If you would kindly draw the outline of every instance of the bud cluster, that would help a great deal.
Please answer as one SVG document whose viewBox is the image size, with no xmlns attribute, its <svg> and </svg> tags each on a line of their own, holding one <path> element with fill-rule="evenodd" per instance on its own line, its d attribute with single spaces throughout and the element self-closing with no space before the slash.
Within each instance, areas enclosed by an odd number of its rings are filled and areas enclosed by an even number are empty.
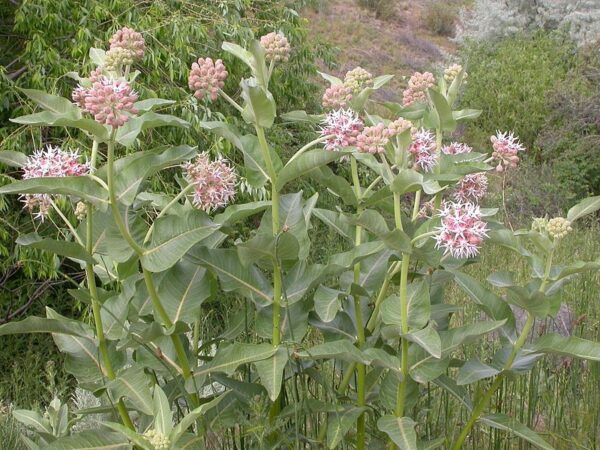
<svg viewBox="0 0 600 450">
<path fill-rule="evenodd" d="M 409 106 L 416 102 L 423 103 L 427 101 L 427 97 L 426 95 L 427 89 L 432 88 L 435 84 L 435 79 L 432 73 L 428 72 L 421 73 L 416 71 L 409 80 L 407 89 L 403 91 L 403 106 Z"/>
<path fill-rule="evenodd" d="M 204 152 L 199 154 L 195 160 L 184 165 L 187 180 L 194 185 L 193 204 L 194 206 L 207 212 L 210 212 L 225 206 L 232 201 L 235 196 L 235 188 L 237 180 L 237 174 L 227 161 L 222 159 L 211 161 L 208 153 Z"/>
<path fill-rule="evenodd" d="M 219 90 L 223 88 L 228 73 L 221 59 L 214 60 L 208 58 L 200 58 L 192 64 L 188 80 L 189 88 L 193 91 L 196 98 L 201 99 L 207 96 L 210 100 L 215 101 L 219 94 Z"/>
<path fill-rule="evenodd" d="M 434 135 L 430 132 L 424 129 L 421 129 L 414 134 L 413 141 L 409 147 L 408 151 L 413 155 L 415 166 L 426 172 L 432 171 L 437 162 L 436 143 Z"/>
<path fill-rule="evenodd" d="M 493 150 L 492 157 L 499 162 L 496 167 L 496 171 L 501 172 L 505 170 L 505 168 L 516 168 L 520 160 L 517 153 L 525 150 L 524 146 L 520 143 L 518 138 L 511 133 L 506 132 L 502 133 L 498 131 L 496 135 L 491 137 L 491 141 L 493 145 Z"/>
<path fill-rule="evenodd" d="M 132 61 L 140 60 L 143 58 L 145 50 L 145 41 L 141 34 L 132 29 L 127 27 L 124 27 L 118 31 L 109 39 L 110 48 L 107 54 L 112 52 L 115 53 L 119 53 L 126 56 L 126 58 Z"/>
<path fill-rule="evenodd" d="M 272 32 L 261 37 L 260 42 L 265 51 L 265 58 L 267 61 L 282 62 L 288 61 L 291 48 L 287 38 L 281 33 Z"/>
<path fill-rule="evenodd" d="M 347 72 L 344 79 L 344 84 L 351 92 L 356 93 L 367 87 L 373 83 L 373 78 L 372 74 L 367 71 L 359 66 Z"/>
<path fill-rule="evenodd" d="M 348 104 L 352 99 L 352 93 L 351 89 L 344 85 L 333 85 L 325 90 L 324 94 L 322 98 L 322 104 L 323 108 L 328 109 L 339 109 L 346 108 Z"/>
<path fill-rule="evenodd" d="M 357 139 L 364 127 L 363 123 L 356 113 L 349 109 L 346 110 L 340 109 L 327 114 L 323 122 L 323 127 L 321 130 L 321 136 L 331 136 L 325 142 L 325 149 L 329 151 L 338 151 L 343 148 L 357 145 Z"/>
<path fill-rule="evenodd" d="M 449 254 L 456 258 L 473 257 L 479 253 L 479 248 L 484 239 L 487 235 L 488 230 L 485 222 L 481 220 L 481 214 L 479 206 L 469 203 L 460 203 L 446 202 L 443 206 L 439 213 L 441 220 L 441 226 L 437 228 L 438 233 L 435 238 L 436 242 L 436 248 L 444 248 L 444 254 Z"/>
<path fill-rule="evenodd" d="M 444 78 L 448 83 L 452 83 L 454 80 L 463 69 L 463 67 L 459 64 L 453 64 L 444 70 Z M 463 75 L 463 83 L 466 83 L 466 79 L 468 75 L 466 72 Z"/>
<path fill-rule="evenodd" d="M 131 65 L 135 62 L 131 52 L 124 48 L 120 47 L 116 47 L 106 52 L 105 56 L 104 65 L 105 68 L 110 71 L 117 71 L 123 66 Z"/>
<path fill-rule="evenodd" d="M 80 102 L 83 97 L 84 110 L 92 114 L 97 122 L 111 126 L 115 128 L 120 127 L 130 119 L 128 114 L 135 114 L 138 112 L 134 105 L 138 98 L 138 95 L 126 81 L 118 80 L 113 80 L 105 77 L 98 81 L 93 83 L 92 87 L 84 92 L 76 88 L 78 95 L 73 92 L 73 100 L 78 99 Z"/>
<path fill-rule="evenodd" d="M 389 123 L 386 132 L 388 137 L 393 137 L 401 134 L 405 131 L 412 128 L 412 122 L 403 118 L 399 118 Z"/>
<path fill-rule="evenodd" d="M 153 429 L 150 429 L 144 433 L 144 437 L 146 437 L 155 450 L 171 450 L 171 443 L 169 437 Z"/>
<path fill-rule="evenodd" d="M 560 217 L 556 217 L 549 220 L 546 226 L 547 231 L 549 236 L 556 240 L 564 238 L 568 233 L 572 231 L 571 222 L 564 218 Z"/>
<path fill-rule="evenodd" d="M 358 135 L 356 139 L 356 146 L 360 152 L 375 154 L 383 153 L 385 150 L 385 145 L 387 145 L 389 141 L 388 136 L 387 129 L 383 123 L 380 123 L 374 126 L 364 128 L 361 134 Z"/>
</svg>

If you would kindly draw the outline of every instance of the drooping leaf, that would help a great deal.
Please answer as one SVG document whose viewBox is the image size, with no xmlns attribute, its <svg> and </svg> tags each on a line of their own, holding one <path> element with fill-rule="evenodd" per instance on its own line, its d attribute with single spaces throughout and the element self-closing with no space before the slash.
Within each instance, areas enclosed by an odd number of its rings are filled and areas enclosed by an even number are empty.
<svg viewBox="0 0 600 450">
<path fill-rule="evenodd" d="M 4 164 L 11 167 L 15 167 L 19 168 L 25 165 L 27 161 L 27 156 L 20 152 L 5 150 L 7 151 L 0 151 L 0 163 Z"/>
<path fill-rule="evenodd" d="M 322 149 L 314 149 L 303 154 L 297 158 L 285 165 L 282 170 L 278 173 L 276 185 L 277 190 L 281 190 L 285 185 L 287 183 L 310 172 L 315 169 L 327 164 L 338 159 L 345 154 L 342 152 L 333 152 Z"/>
<path fill-rule="evenodd" d="M 288 350 L 283 346 L 279 346 L 274 354 L 268 358 L 258 361 L 254 363 L 261 383 L 267 391 L 270 399 L 274 402 L 278 397 L 281 390 L 284 371 L 286 365 L 288 361 Z"/>
<path fill-rule="evenodd" d="M 204 212 L 194 210 L 187 213 L 183 217 L 171 216 L 164 216 L 156 221 L 150 247 L 145 250 L 141 257 L 141 262 L 146 269 L 152 272 L 160 272 L 171 267 L 184 256 L 187 251 L 194 245 L 210 236 L 218 230 L 219 225 L 211 221 Z"/>
<path fill-rule="evenodd" d="M 335 316 L 341 307 L 341 303 L 339 299 L 343 292 L 321 285 L 320 284 L 314 295 L 315 311 L 322 321 L 329 322 L 334 319 Z"/>
<path fill-rule="evenodd" d="M 391 415 L 387 415 L 380 418 L 377 423 L 378 429 L 386 433 L 401 450 L 417 450 L 417 439 L 415 429 L 416 424 L 410 417 L 396 417 Z"/>
<path fill-rule="evenodd" d="M 457 378 L 457 384 L 461 386 L 472 383 L 479 380 L 492 377 L 500 373 L 500 370 L 483 363 L 476 358 L 474 358 L 467 361 L 459 370 Z"/>
<path fill-rule="evenodd" d="M 54 95 L 41 90 L 29 89 L 24 89 L 20 88 L 19 90 L 25 94 L 29 98 L 44 109 L 51 112 L 59 114 L 67 115 L 73 118 L 80 117 L 80 112 L 78 107 L 73 102 L 66 98 Z"/>
<path fill-rule="evenodd" d="M 469 411 L 472 410 L 473 406 L 472 402 L 469 396 L 467 390 L 463 386 L 459 386 L 453 379 L 445 375 L 442 375 L 434 380 L 433 381 L 434 383 L 449 393 L 454 397 L 460 401 Z"/>
<path fill-rule="evenodd" d="M 141 132 L 148 129 L 165 126 L 173 126 L 181 128 L 189 128 L 190 124 L 186 121 L 175 116 L 163 114 L 159 114 L 152 111 L 148 111 L 138 116 L 130 118 L 123 126 L 118 128 L 116 139 L 120 144 L 127 147 L 133 144 Z"/>
<path fill-rule="evenodd" d="M 105 430 L 88 430 L 55 440 L 44 447 L 45 450 L 130 450 L 131 446 L 127 437 L 120 433 L 116 432 L 108 432 Z"/>
<path fill-rule="evenodd" d="M 567 214 L 567 220 L 572 222 L 584 216 L 592 213 L 600 209 L 600 196 L 596 196 L 594 197 L 589 197 L 583 200 L 569 210 Z"/>
<path fill-rule="evenodd" d="M 194 376 L 203 376 L 209 373 L 218 372 L 222 372 L 229 375 L 233 374 L 240 365 L 250 363 L 267 359 L 274 355 L 278 349 L 270 344 L 250 344 L 237 342 L 225 347 L 219 349 L 212 361 L 197 368 L 194 372 Z"/>
<path fill-rule="evenodd" d="M 411 332 L 404 337 L 409 340 L 419 345 L 430 354 L 436 358 L 441 358 L 442 352 L 440 336 L 434 328 L 429 323 L 426 327 L 420 330 Z"/>
<path fill-rule="evenodd" d="M 107 203 L 108 193 L 96 180 L 87 175 L 85 176 L 61 177 L 48 177 L 32 178 L 13 182 L 13 183 L 0 187 L 0 194 L 34 194 L 41 193 L 71 195 L 91 202 L 97 204 Z"/>
<path fill-rule="evenodd" d="M 127 403 L 131 404 L 133 408 L 145 414 L 149 415 L 153 415 L 153 409 L 152 394 L 149 387 L 149 377 L 144 373 L 143 368 L 136 364 L 119 374 L 116 379 L 108 382 L 107 389 L 115 402 L 124 398 Z"/>
<path fill-rule="evenodd" d="M 552 446 L 543 439 L 535 432 L 519 422 L 515 419 L 504 414 L 496 413 L 498 414 L 492 414 L 486 415 L 480 418 L 479 421 L 489 426 L 500 430 L 507 431 L 533 444 L 539 448 L 546 450 L 555 450 Z"/>
<path fill-rule="evenodd" d="M 335 340 L 316 345 L 297 354 L 299 358 L 316 360 L 323 359 L 340 359 L 349 362 L 364 363 L 368 363 L 368 361 L 361 351 L 348 340 Z"/>
<path fill-rule="evenodd" d="M 543 335 L 532 344 L 525 349 L 525 353 L 544 353 L 557 354 L 595 361 L 600 361 L 600 343 L 584 339 L 574 336 L 562 336 L 558 334 L 552 333 Z"/>
<path fill-rule="evenodd" d="M 155 385 L 153 395 L 153 404 L 154 426 L 157 432 L 162 434 L 168 437 L 173 427 L 173 414 L 171 410 L 170 403 L 165 393 L 159 385 Z"/>
<path fill-rule="evenodd" d="M 242 114 L 242 116 L 246 122 L 264 128 L 270 128 L 273 124 L 276 113 L 276 109 L 275 102 L 271 93 L 257 84 L 256 79 L 243 79 L 240 83 L 242 90 L 242 97 L 245 101 L 245 105 Z"/>
<path fill-rule="evenodd" d="M 77 128 L 85 131 L 91 134 L 98 142 L 106 142 L 109 137 L 109 130 L 103 125 L 90 118 L 84 118 L 78 115 L 74 116 L 71 114 L 51 112 L 52 111 L 44 111 L 42 112 L 26 115 L 11 119 L 12 122 L 31 126 L 39 126 L 64 127 Z"/>
<path fill-rule="evenodd" d="M 19 236 L 16 242 L 18 245 L 44 250 L 57 255 L 67 257 L 76 260 L 91 264 L 95 264 L 94 258 L 87 252 L 83 246 L 75 242 L 67 241 L 60 241 L 48 238 L 43 238 L 34 232 Z"/>
<path fill-rule="evenodd" d="M 365 407 L 354 407 L 350 406 L 339 411 L 332 412 L 328 414 L 327 429 L 327 448 L 330 449 L 338 448 L 344 437 L 353 426 L 355 426 L 357 418 L 362 414 L 363 414 L 366 409 Z"/>
</svg>

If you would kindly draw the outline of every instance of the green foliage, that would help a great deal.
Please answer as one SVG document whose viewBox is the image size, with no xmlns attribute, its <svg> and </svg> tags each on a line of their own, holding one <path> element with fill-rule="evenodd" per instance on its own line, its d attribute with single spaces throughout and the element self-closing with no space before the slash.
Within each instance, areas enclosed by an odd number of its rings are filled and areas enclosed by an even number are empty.
<svg viewBox="0 0 600 450">
<path fill-rule="evenodd" d="M 395 8 L 396 2 L 393 0 L 356 0 L 359 6 L 365 8 L 374 12 L 377 18 L 389 19 L 395 17 Z"/>
<path fill-rule="evenodd" d="M 539 152 L 535 144 L 538 135 L 544 126 L 551 111 L 551 105 L 548 101 L 549 95 L 566 76 L 575 59 L 575 45 L 565 34 L 558 32 L 547 32 L 541 31 L 531 35 L 518 35 L 495 43 L 485 42 L 471 42 L 462 49 L 469 76 L 462 102 L 467 105 L 485 110 L 483 114 L 467 128 L 467 132 L 481 145 L 489 145 L 489 136 L 495 134 L 496 130 L 511 130 L 517 135 L 528 149 L 528 157 L 539 158 Z"/>
</svg>

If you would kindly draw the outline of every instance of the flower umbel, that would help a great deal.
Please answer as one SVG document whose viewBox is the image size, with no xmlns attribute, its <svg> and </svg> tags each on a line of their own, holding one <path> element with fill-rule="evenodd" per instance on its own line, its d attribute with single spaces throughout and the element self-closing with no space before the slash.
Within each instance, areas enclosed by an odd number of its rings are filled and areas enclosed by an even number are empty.
<svg viewBox="0 0 600 450">
<path fill-rule="evenodd" d="M 421 73 L 416 71 L 409 80 L 407 89 L 403 91 L 403 106 L 409 106 L 416 102 L 423 103 L 427 101 L 427 97 L 426 94 L 427 90 L 435 85 L 435 78 L 432 73 L 428 72 Z"/>
<path fill-rule="evenodd" d="M 483 171 L 479 173 L 470 174 L 466 174 L 458 184 L 453 196 L 456 201 L 461 202 L 467 202 L 471 201 L 476 202 L 483 198 L 487 192 L 488 184 L 488 180 L 486 175 Z"/>
<path fill-rule="evenodd" d="M 388 137 L 393 137 L 399 135 L 408 129 L 412 129 L 412 122 L 403 118 L 399 118 L 389 123 L 387 128 L 386 133 Z"/>
<path fill-rule="evenodd" d="M 145 49 L 145 41 L 141 34 L 130 28 L 124 27 L 116 32 L 109 40 L 110 46 L 109 52 L 113 51 L 117 48 L 124 49 L 127 53 L 127 58 L 133 62 L 135 60 L 139 60 L 143 58 Z"/>
<path fill-rule="evenodd" d="M 207 212 L 213 211 L 230 203 L 235 196 L 235 188 L 237 180 L 237 174 L 227 161 L 222 159 L 211 161 L 208 153 L 204 152 L 199 154 L 195 160 L 184 165 L 187 180 L 194 185 L 193 204 L 194 206 Z"/>
<path fill-rule="evenodd" d="M 441 151 L 445 154 L 450 155 L 463 154 L 472 152 L 472 148 L 466 144 L 457 142 L 453 142 L 448 145 L 442 147 Z"/>
<path fill-rule="evenodd" d="M 344 80 L 344 85 L 348 88 L 354 93 L 358 93 L 364 88 L 372 84 L 373 80 L 372 74 L 360 67 L 356 67 L 346 73 Z"/>
<path fill-rule="evenodd" d="M 463 69 L 463 67 L 459 64 L 452 64 L 452 65 L 445 69 L 444 72 L 444 78 L 448 83 L 452 83 L 454 80 Z M 463 75 L 463 83 L 464 83 L 468 75 L 466 72 Z"/>
<path fill-rule="evenodd" d="M 375 154 L 383 153 L 385 150 L 385 145 L 387 145 L 389 141 L 387 131 L 387 129 L 383 123 L 380 123 L 374 126 L 364 128 L 361 134 L 358 135 L 356 145 L 360 152 Z"/>
<path fill-rule="evenodd" d="M 556 240 L 564 238 L 572 229 L 570 221 L 564 218 L 560 217 L 556 217 L 549 220 L 546 226 L 547 231 L 549 236 Z"/>
<path fill-rule="evenodd" d="M 481 214 L 479 206 L 469 203 L 463 203 L 445 202 L 439 213 L 441 220 L 441 226 L 436 229 L 440 232 L 435 236 L 436 244 L 436 248 L 444 248 L 444 255 L 449 254 L 456 258 L 472 257 L 477 255 L 481 244 L 483 240 L 487 235 L 488 230 L 485 222 L 481 220 Z"/>
<path fill-rule="evenodd" d="M 134 105 L 138 98 L 138 95 L 127 82 L 120 80 L 114 80 L 104 77 L 100 81 L 95 82 L 84 97 L 85 109 L 92 114 L 97 122 L 111 126 L 115 128 L 120 127 L 129 120 L 129 115 L 125 113 L 135 114 L 138 112 Z"/>
<path fill-rule="evenodd" d="M 514 136 L 512 132 L 511 133 L 498 131 L 496 135 L 491 137 L 491 141 L 493 145 L 493 150 L 492 157 L 499 162 L 496 167 L 496 171 L 501 172 L 508 168 L 516 168 L 520 160 L 518 156 L 518 152 L 525 151 L 525 147 L 520 143 L 518 138 Z"/>
<path fill-rule="evenodd" d="M 341 109 L 328 113 L 323 122 L 323 127 L 321 130 L 321 136 L 332 136 L 325 141 L 325 149 L 331 151 L 338 151 L 343 148 L 357 145 L 357 138 L 365 126 L 362 121 L 354 111 L 350 110 L 345 110 Z"/>
<path fill-rule="evenodd" d="M 272 32 L 261 37 L 260 40 L 261 45 L 265 50 L 265 58 L 267 61 L 282 62 L 288 61 L 291 48 L 287 38 L 281 33 Z"/>
<path fill-rule="evenodd" d="M 80 163 L 80 156 L 78 151 L 63 151 L 60 147 L 48 145 L 45 150 L 38 150 L 28 157 L 23 169 L 23 179 L 29 179 L 43 177 L 56 177 L 79 176 L 88 174 L 90 171 L 89 163 Z M 21 197 L 25 208 L 31 211 L 38 210 L 33 216 L 43 221 L 50 209 L 52 196 L 48 194 L 26 194 Z"/>
<path fill-rule="evenodd" d="M 171 443 L 169 437 L 153 429 L 150 429 L 144 433 L 144 437 L 146 437 L 155 450 L 167 450 L 171 449 Z"/>
<path fill-rule="evenodd" d="M 343 85 L 333 85 L 325 90 L 324 94 L 322 98 L 322 104 L 323 108 L 328 109 L 340 109 L 345 108 L 352 99 L 352 93 L 351 89 Z"/>
<path fill-rule="evenodd" d="M 228 73 L 221 59 L 214 61 L 210 58 L 200 58 L 192 64 L 188 80 L 189 88 L 193 91 L 196 98 L 201 99 L 207 96 L 211 101 L 215 101 L 219 94 L 219 90 L 223 88 Z"/>
<path fill-rule="evenodd" d="M 408 151 L 414 156 L 414 163 L 416 167 L 426 172 L 432 171 L 437 162 L 436 143 L 434 135 L 430 132 L 424 129 L 422 129 L 414 134 L 413 141 L 409 147 Z"/>
</svg>

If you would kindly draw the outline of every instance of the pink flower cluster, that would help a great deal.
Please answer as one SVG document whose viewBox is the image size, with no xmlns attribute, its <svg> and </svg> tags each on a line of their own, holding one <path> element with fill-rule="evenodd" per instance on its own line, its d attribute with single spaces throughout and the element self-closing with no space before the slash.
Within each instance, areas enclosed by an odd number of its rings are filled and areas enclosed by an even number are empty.
<svg viewBox="0 0 600 450">
<path fill-rule="evenodd" d="M 435 84 L 435 79 L 432 73 L 428 72 L 421 73 L 416 71 L 409 80 L 407 89 L 403 91 L 403 106 L 409 106 L 416 102 L 423 103 L 427 101 L 426 93 L 427 89 L 432 88 Z"/>
<path fill-rule="evenodd" d="M 436 248 L 443 248 L 445 256 L 447 253 L 456 258 L 475 257 L 479 252 L 479 248 L 487 234 L 488 229 L 485 222 L 481 220 L 481 214 L 479 206 L 469 203 L 460 203 L 446 202 L 443 206 L 439 213 L 441 220 L 441 226 L 437 228 L 438 233 L 435 237 L 436 243 Z"/>
<path fill-rule="evenodd" d="M 364 128 L 361 134 L 358 135 L 356 145 L 359 151 L 364 153 L 379 154 L 385 152 L 385 145 L 387 145 L 389 141 L 388 134 L 388 130 L 382 122 L 374 126 Z"/>
<path fill-rule="evenodd" d="M 405 131 L 412 128 L 412 122 L 403 118 L 399 118 L 389 123 L 387 129 L 387 136 L 390 138 L 401 134 Z"/>
<path fill-rule="evenodd" d="M 237 174 L 227 161 L 222 159 L 211 161 L 208 153 L 202 151 L 195 160 L 184 165 L 187 180 L 194 185 L 194 192 L 192 202 L 194 206 L 207 212 L 210 212 L 225 206 L 232 201 L 235 196 L 235 188 L 237 180 Z"/>
<path fill-rule="evenodd" d="M 471 147 L 463 143 L 453 142 L 448 145 L 442 147 L 441 151 L 445 154 L 450 155 L 463 154 L 472 152 L 472 147 Z"/>
<path fill-rule="evenodd" d="M 328 109 L 339 109 L 346 108 L 348 104 L 352 99 L 352 93 L 351 89 L 343 85 L 333 85 L 325 90 L 324 94 L 322 98 L 322 104 L 323 108 Z"/>
<path fill-rule="evenodd" d="M 64 151 L 59 147 L 49 146 L 44 150 L 38 150 L 28 157 L 23 168 L 23 179 L 29 179 L 43 177 L 62 177 L 87 175 L 90 171 L 90 167 L 88 163 L 80 163 L 80 156 L 78 151 Z M 43 221 L 47 215 L 51 206 L 51 196 L 48 194 L 27 194 L 21 197 L 27 210 L 33 211 L 37 209 L 34 217 Z"/>
<path fill-rule="evenodd" d="M 223 88 L 228 73 L 221 59 L 214 61 L 210 58 L 200 58 L 192 64 L 188 80 L 189 88 L 194 91 L 194 96 L 199 99 L 208 96 L 210 100 L 215 101 L 219 94 L 219 90 Z"/>
<path fill-rule="evenodd" d="M 283 34 L 272 32 L 261 37 L 260 40 L 261 45 L 265 50 L 265 58 L 267 61 L 282 62 L 288 61 L 291 48 L 287 39 Z"/>
<path fill-rule="evenodd" d="M 476 202 L 483 198 L 487 192 L 488 184 L 487 175 L 483 172 L 480 173 L 468 174 L 464 176 L 460 182 L 459 182 L 453 195 L 454 199 L 459 202 L 467 202 L 471 201 Z"/>
<path fill-rule="evenodd" d="M 525 151 L 525 147 L 520 143 L 518 138 L 514 136 L 512 132 L 511 133 L 498 131 L 496 135 L 491 137 L 491 141 L 493 145 L 493 150 L 492 157 L 499 162 L 496 167 L 496 171 L 501 172 L 505 170 L 505 168 L 516 168 L 520 160 L 518 156 L 518 152 Z"/>
<path fill-rule="evenodd" d="M 424 129 L 421 129 L 414 134 L 412 142 L 408 150 L 413 156 L 415 166 L 426 172 L 432 171 L 437 162 L 436 143 L 434 135 L 430 132 Z"/>
<path fill-rule="evenodd" d="M 332 136 L 325 141 L 325 149 L 329 151 L 338 151 L 343 148 L 357 145 L 357 139 L 364 127 L 363 123 L 356 113 L 351 110 L 346 110 L 340 109 L 327 114 L 323 122 L 323 127 L 321 130 L 321 136 Z"/>
<path fill-rule="evenodd" d="M 104 77 L 98 81 L 94 82 L 91 88 L 85 89 L 79 86 L 73 91 L 73 100 L 82 106 L 84 110 L 92 114 L 97 122 L 111 126 L 115 128 L 120 127 L 130 119 L 128 114 L 135 114 L 138 112 L 134 105 L 138 98 L 138 95 L 127 82 L 120 80 L 114 80 Z"/>
<path fill-rule="evenodd" d="M 134 60 L 139 60 L 143 58 L 145 50 L 145 41 L 141 34 L 132 29 L 127 27 L 124 27 L 118 31 L 109 39 L 110 47 L 109 51 L 119 48 L 127 51 L 128 57 Z"/>
</svg>

